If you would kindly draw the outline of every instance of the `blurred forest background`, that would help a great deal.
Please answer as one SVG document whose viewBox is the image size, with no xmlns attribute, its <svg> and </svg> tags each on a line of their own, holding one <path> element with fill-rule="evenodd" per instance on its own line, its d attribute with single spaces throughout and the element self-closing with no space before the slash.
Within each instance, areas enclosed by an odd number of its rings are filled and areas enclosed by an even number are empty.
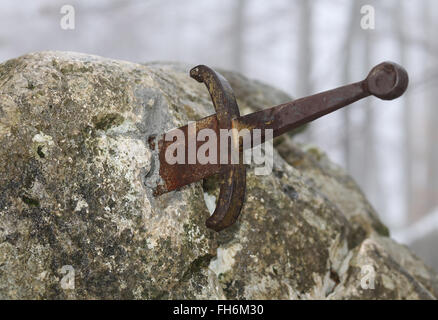
<svg viewBox="0 0 438 320">
<path fill-rule="evenodd" d="M 0 5 L 0 62 L 32 51 L 51 50 L 70 50 L 137 62 L 156 61 L 182 61 L 193 65 L 203 63 L 211 66 L 237 70 L 248 76 L 281 88 L 294 97 L 300 97 L 363 79 L 374 64 L 387 60 L 398 62 L 408 70 L 410 77 L 410 86 L 403 98 L 390 102 L 384 102 L 371 98 L 313 122 L 307 130 L 296 138 L 301 142 L 315 144 L 327 152 L 330 158 L 348 170 L 357 181 L 396 239 L 409 245 L 427 262 L 438 269 L 438 250 L 434 247 L 438 240 L 438 72 L 438 0 L 355 0 L 220 0 L 201 1 L 197 0 L 110 0 L 106 1 L 36 0 L 17 1 L 1 0 Z M 75 30 L 63 30 L 60 25 L 62 5 L 73 5 L 75 12 Z M 375 28 L 364 30 L 361 26 L 361 8 L 368 4 L 374 8 Z"/>
</svg>

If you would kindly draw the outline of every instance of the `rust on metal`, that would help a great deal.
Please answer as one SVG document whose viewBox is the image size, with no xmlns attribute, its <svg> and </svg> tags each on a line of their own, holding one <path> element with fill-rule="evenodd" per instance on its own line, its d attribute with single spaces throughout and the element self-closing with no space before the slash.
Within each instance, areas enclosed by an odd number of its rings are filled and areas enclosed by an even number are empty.
<svg viewBox="0 0 438 320">
<path fill-rule="evenodd" d="M 408 75 L 404 68 L 392 62 L 384 62 L 374 67 L 370 72 L 365 80 L 313 95 L 249 114 L 244 116 L 240 116 L 236 100 L 230 85 L 223 76 L 206 66 L 201 65 L 194 68 L 190 71 L 190 76 L 206 85 L 217 113 L 196 121 L 196 137 L 199 130 L 208 128 L 219 134 L 220 129 L 248 129 L 251 134 L 254 129 L 261 129 L 261 140 L 255 143 L 261 143 L 265 142 L 264 129 L 273 129 L 273 138 L 371 95 L 384 100 L 390 100 L 400 97 L 408 87 Z M 169 164 L 165 158 L 166 149 L 174 141 L 165 141 L 164 134 L 149 139 L 150 146 L 158 149 L 158 156 L 160 164 L 159 174 L 162 180 L 162 184 L 158 185 L 154 192 L 156 196 L 179 188 L 215 174 L 219 174 L 223 176 L 216 208 L 213 214 L 207 221 L 207 226 L 217 232 L 233 224 L 237 219 L 243 205 L 245 194 L 246 168 L 244 164 L 222 164 L 218 161 L 214 164 L 200 164 L 196 158 L 195 163 L 191 164 L 187 161 L 188 152 L 185 153 L 186 160 L 184 164 Z M 187 147 L 189 138 L 188 125 L 173 130 L 183 130 Z M 231 148 L 239 148 L 239 152 L 243 152 L 243 145 L 239 142 L 236 144 L 231 143 Z M 196 150 L 205 142 L 196 140 Z M 252 140 L 250 147 L 256 146 Z M 218 144 L 218 156 L 221 151 Z"/>
<path fill-rule="evenodd" d="M 220 166 L 220 173 L 223 179 L 220 186 L 220 191 L 216 207 L 213 213 L 206 221 L 206 226 L 216 231 L 219 231 L 231 225 L 237 220 L 244 202 L 246 181 L 246 168 L 244 164 L 225 164 Z M 216 111 L 217 127 L 215 131 L 217 134 L 219 129 L 229 129 L 233 127 L 233 120 L 238 118 L 240 114 L 234 94 L 231 87 L 225 78 L 208 67 L 202 65 L 192 69 L 190 72 L 191 77 L 205 84 L 209 92 Z M 239 145 L 233 144 L 233 140 L 230 147 L 239 149 Z"/>
</svg>

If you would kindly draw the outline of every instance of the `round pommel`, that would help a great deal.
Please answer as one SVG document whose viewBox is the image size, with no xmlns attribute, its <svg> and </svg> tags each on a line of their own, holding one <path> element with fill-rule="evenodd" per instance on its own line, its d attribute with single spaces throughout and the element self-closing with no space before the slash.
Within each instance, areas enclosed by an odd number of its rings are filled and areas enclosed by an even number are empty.
<svg viewBox="0 0 438 320">
<path fill-rule="evenodd" d="M 406 91 L 408 84 L 409 80 L 408 75 L 405 69 L 401 66 L 395 63 L 391 62 L 383 62 L 372 69 L 369 74 L 366 80 L 367 85 L 369 93 L 381 99 L 386 100 L 391 100 L 399 97 Z"/>
</svg>

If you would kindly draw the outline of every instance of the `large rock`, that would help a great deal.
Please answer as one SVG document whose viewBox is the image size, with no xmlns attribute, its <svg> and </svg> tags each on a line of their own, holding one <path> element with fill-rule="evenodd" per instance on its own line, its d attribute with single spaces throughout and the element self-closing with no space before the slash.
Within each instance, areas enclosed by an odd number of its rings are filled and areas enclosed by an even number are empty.
<svg viewBox="0 0 438 320">
<path fill-rule="evenodd" d="M 149 136 L 203 117 L 214 112 L 208 93 L 204 86 L 189 78 L 187 66 L 158 64 L 142 65 L 76 53 L 44 52 L 23 56 L 0 65 L 0 134 L 2 147 L 0 153 L 0 298 L 189 298 L 305 299 L 310 298 L 433 298 L 438 296 L 438 277 L 407 249 L 388 238 L 388 232 L 354 182 L 319 150 L 295 145 L 289 137 L 278 140 L 273 174 L 257 177 L 252 169 L 248 170 L 247 197 L 241 217 L 233 227 L 217 234 L 203 226 L 209 214 L 204 197 L 210 201 L 216 192 L 214 179 L 193 184 L 156 198 L 151 195 L 149 176 L 152 153 L 146 142 Z M 225 72 L 235 90 L 241 109 L 245 112 L 282 102 L 290 98 L 277 90 L 235 74 Z"/>
</svg>

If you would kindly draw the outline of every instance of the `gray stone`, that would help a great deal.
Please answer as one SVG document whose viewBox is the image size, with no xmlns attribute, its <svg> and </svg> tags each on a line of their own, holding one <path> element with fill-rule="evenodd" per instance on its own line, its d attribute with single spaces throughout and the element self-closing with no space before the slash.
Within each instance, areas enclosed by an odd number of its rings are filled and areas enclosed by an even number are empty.
<svg viewBox="0 0 438 320">
<path fill-rule="evenodd" d="M 220 233 L 207 229 L 204 224 L 209 214 L 204 198 L 212 199 L 217 192 L 213 178 L 158 197 L 152 197 L 148 173 L 151 169 L 152 153 L 146 142 L 150 134 L 163 132 L 214 112 L 207 90 L 188 76 L 188 66 L 173 64 L 137 64 L 70 52 L 44 52 L 29 54 L 0 65 L 0 255 L 0 299 L 60 299 L 153 299 L 166 298 L 199 299 L 255 299 L 434 298 L 438 296 L 437 275 L 406 249 L 389 238 L 387 230 L 352 179 L 317 149 L 296 145 L 288 136 L 276 141 L 275 164 L 272 175 L 256 176 L 252 167 L 248 170 L 247 197 L 241 216 L 234 226 Z M 278 90 L 236 74 L 225 72 L 234 87 L 241 109 L 247 112 L 283 102 L 290 98 Z M 74 269 L 74 282 L 66 281 L 72 274 Z"/>
</svg>

